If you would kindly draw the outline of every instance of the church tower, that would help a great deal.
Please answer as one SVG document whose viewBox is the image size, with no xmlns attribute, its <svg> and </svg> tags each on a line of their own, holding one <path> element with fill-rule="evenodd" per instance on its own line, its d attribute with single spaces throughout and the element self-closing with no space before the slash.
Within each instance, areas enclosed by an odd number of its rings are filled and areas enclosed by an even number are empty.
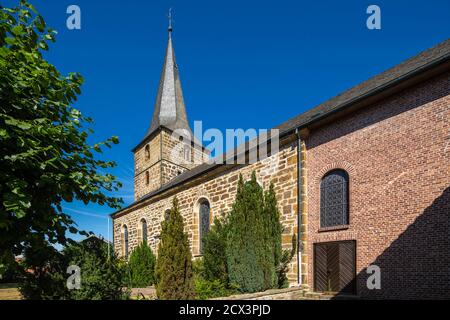
<svg viewBox="0 0 450 320">
<path fill-rule="evenodd" d="M 134 197 L 136 201 L 149 193 L 158 189 L 182 173 L 207 160 L 209 153 L 195 138 L 189 125 L 182 91 L 178 68 L 172 42 L 172 28 L 170 23 L 168 31 L 168 42 L 154 107 L 153 116 L 149 129 L 141 142 L 133 149 L 135 166 L 134 187 L 135 185 Z"/>
</svg>

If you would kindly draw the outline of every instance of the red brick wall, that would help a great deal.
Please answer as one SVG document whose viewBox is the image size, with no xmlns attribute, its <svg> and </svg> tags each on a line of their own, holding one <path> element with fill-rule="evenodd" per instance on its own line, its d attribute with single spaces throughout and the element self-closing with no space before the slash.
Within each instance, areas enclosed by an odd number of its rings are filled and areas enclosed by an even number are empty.
<svg viewBox="0 0 450 320">
<path fill-rule="evenodd" d="M 308 231 L 308 253 L 311 258 L 309 266 L 309 285 L 313 287 L 313 262 L 312 247 L 314 243 L 338 240 L 356 240 L 357 294 L 363 297 L 382 298 L 450 298 L 450 73 L 446 73 L 397 95 L 312 132 L 306 141 L 308 152 L 308 200 L 309 204 Z M 350 174 L 350 225 L 347 230 L 319 232 L 319 189 L 321 177 L 331 168 L 343 168 Z M 368 290 L 366 284 L 367 278 L 366 267 L 373 264 L 381 267 L 381 290 Z"/>
</svg>

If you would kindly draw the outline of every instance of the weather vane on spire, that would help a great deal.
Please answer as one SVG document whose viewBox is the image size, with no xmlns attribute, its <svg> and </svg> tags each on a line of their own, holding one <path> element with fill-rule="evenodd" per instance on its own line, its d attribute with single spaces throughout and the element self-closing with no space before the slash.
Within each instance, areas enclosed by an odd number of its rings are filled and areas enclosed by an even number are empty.
<svg viewBox="0 0 450 320">
<path fill-rule="evenodd" d="M 169 32 L 172 32 L 172 8 L 173 7 L 169 8 L 168 15 L 169 26 L 168 29 Z"/>
</svg>

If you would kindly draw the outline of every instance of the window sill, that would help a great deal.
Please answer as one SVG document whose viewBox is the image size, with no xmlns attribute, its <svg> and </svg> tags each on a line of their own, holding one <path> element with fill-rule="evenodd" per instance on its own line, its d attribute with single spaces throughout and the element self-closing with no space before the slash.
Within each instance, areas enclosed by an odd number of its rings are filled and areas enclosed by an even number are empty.
<svg viewBox="0 0 450 320">
<path fill-rule="evenodd" d="M 338 225 L 340 226 L 335 226 L 329 227 L 319 228 L 318 232 L 327 232 L 334 231 L 345 230 L 349 229 L 350 226 L 348 225 Z"/>
</svg>

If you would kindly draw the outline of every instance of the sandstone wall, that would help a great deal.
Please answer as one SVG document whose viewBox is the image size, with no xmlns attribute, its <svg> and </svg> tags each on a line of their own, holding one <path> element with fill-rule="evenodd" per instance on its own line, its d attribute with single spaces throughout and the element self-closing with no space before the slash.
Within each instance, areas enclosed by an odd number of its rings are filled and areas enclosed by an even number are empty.
<svg viewBox="0 0 450 320">
<path fill-rule="evenodd" d="M 148 242 L 156 253 L 159 237 L 161 224 L 166 210 L 171 207 L 171 203 L 174 196 L 178 198 L 186 229 L 188 233 L 193 256 L 199 256 L 199 240 L 198 207 L 200 200 L 207 199 L 211 207 L 210 221 L 213 222 L 213 217 L 229 211 L 234 200 L 237 188 L 238 176 L 241 172 L 245 180 L 250 179 L 251 173 L 255 169 L 258 180 L 266 191 L 271 181 L 274 184 L 284 229 L 282 240 L 283 248 L 290 249 L 292 244 L 292 237 L 297 231 L 297 159 L 295 140 L 281 148 L 279 153 L 269 158 L 251 165 L 236 167 L 215 176 L 205 176 L 205 180 L 189 186 L 185 186 L 181 189 L 156 201 L 151 199 L 146 200 L 144 204 L 114 219 L 114 243 L 116 252 L 121 255 L 121 225 L 127 224 L 129 232 L 129 241 L 131 250 L 139 244 L 139 222 L 144 217 L 147 221 L 149 238 Z M 294 257 L 290 266 L 288 277 L 291 282 L 296 282 L 296 258 Z"/>
</svg>

